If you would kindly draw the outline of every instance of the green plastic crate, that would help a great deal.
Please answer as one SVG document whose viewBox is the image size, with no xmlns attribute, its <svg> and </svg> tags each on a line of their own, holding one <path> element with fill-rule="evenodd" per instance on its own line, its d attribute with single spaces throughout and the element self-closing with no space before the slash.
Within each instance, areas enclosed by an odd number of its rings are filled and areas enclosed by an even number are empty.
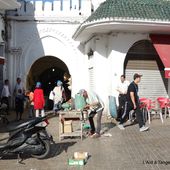
<svg viewBox="0 0 170 170">
<path fill-rule="evenodd" d="M 77 165 L 81 166 L 85 165 L 86 162 L 85 159 L 79 159 L 81 160 L 77 159 L 71 158 L 69 159 L 68 160 L 68 165 Z"/>
</svg>

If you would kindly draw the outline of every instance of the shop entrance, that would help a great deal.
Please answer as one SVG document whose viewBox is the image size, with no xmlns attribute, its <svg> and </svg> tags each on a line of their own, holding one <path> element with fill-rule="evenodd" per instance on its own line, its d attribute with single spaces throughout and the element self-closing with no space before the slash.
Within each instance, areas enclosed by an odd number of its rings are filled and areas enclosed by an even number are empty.
<svg viewBox="0 0 170 170">
<path fill-rule="evenodd" d="M 125 60 L 124 67 L 126 77 L 129 81 L 133 81 L 133 75 L 134 73 L 138 73 L 143 75 L 141 82 L 139 85 L 139 96 L 141 97 L 145 97 L 149 98 L 154 99 L 161 96 L 166 97 L 168 96 L 168 79 L 165 78 L 164 73 L 164 66 L 160 58 L 155 49 L 150 41 L 146 40 L 142 40 L 137 42 L 130 48 L 128 52 Z"/>
<path fill-rule="evenodd" d="M 53 89 L 56 85 L 57 80 L 61 80 L 65 89 L 66 95 L 68 101 L 71 97 L 71 92 L 68 88 L 67 81 L 64 80 L 64 74 L 70 75 L 67 65 L 61 60 L 53 56 L 47 56 L 43 57 L 34 62 L 34 63 L 31 67 L 27 77 L 27 89 L 34 89 L 35 87 L 36 82 L 39 81 L 42 83 L 42 87 L 44 91 L 44 93 L 47 103 L 50 101 L 48 99 L 50 91 L 53 90 Z"/>
</svg>

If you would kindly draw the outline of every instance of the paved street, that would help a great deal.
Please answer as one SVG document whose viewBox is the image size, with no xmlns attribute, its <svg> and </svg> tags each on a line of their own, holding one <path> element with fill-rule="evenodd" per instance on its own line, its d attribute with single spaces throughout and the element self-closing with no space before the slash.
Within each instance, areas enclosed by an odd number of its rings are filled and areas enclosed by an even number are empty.
<svg viewBox="0 0 170 170">
<path fill-rule="evenodd" d="M 48 127 L 48 131 L 53 135 L 56 144 L 52 145 L 52 152 L 49 158 L 44 160 L 36 160 L 38 159 L 27 157 L 23 162 L 23 164 L 18 164 L 15 157 L 6 158 L 0 161 L 0 169 L 3 170 L 71 170 L 81 169 L 86 170 L 146 170 L 144 169 L 153 170 L 159 169 L 162 170 L 170 170 L 170 118 L 166 120 L 164 124 L 161 123 L 160 119 L 154 119 L 151 124 L 149 132 L 139 132 L 138 125 L 129 126 L 123 131 L 119 130 L 111 120 L 103 119 L 103 131 L 105 131 L 105 134 L 109 133 L 113 136 L 110 137 L 102 136 L 98 139 L 86 138 L 82 141 L 78 138 L 68 138 L 63 140 L 59 143 L 58 136 L 58 117 L 55 117 L 50 120 L 50 123 Z M 67 160 L 77 151 L 84 151 L 89 152 L 90 156 L 86 165 L 78 167 L 79 166 L 68 166 Z M 4 136 L 4 134 L 0 134 L 0 138 Z"/>
</svg>

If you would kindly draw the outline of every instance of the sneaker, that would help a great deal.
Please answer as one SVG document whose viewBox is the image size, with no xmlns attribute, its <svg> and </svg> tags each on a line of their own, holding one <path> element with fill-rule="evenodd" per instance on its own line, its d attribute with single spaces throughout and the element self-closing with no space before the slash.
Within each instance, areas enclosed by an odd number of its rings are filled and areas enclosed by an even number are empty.
<svg viewBox="0 0 170 170">
<path fill-rule="evenodd" d="M 140 132 L 143 132 L 148 130 L 149 128 L 150 127 L 143 126 L 140 128 Z"/>
<path fill-rule="evenodd" d="M 90 137 L 95 138 L 97 138 L 101 136 L 99 135 L 101 134 L 95 133 Z"/>
<path fill-rule="evenodd" d="M 123 124 L 119 124 L 118 127 L 119 129 L 124 130 L 126 129 L 124 127 Z"/>
</svg>

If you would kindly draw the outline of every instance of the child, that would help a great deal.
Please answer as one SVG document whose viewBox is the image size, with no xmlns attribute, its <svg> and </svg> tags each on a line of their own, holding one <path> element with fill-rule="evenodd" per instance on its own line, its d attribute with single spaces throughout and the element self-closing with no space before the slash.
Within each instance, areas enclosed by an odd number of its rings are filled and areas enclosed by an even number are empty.
<svg viewBox="0 0 170 170">
<path fill-rule="evenodd" d="M 15 99 L 15 103 L 16 115 L 16 121 L 21 120 L 22 119 L 22 115 L 24 111 L 24 103 L 25 97 L 22 93 L 22 90 L 20 89 L 18 89 L 18 92 Z"/>
<path fill-rule="evenodd" d="M 28 112 L 29 117 L 27 118 L 33 118 L 34 116 L 34 102 L 33 101 L 34 95 L 33 90 L 32 92 L 31 90 L 27 92 L 26 95 L 28 97 L 29 103 L 29 114 Z"/>
</svg>

